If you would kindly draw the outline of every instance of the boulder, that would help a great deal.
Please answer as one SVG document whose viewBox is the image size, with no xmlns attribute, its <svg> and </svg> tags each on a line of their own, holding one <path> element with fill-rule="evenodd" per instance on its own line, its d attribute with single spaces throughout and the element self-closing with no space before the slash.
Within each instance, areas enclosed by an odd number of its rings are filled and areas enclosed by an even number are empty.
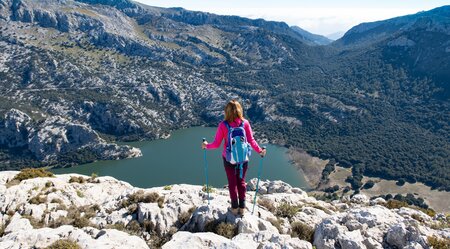
<svg viewBox="0 0 450 249">
<path fill-rule="evenodd" d="M 260 231 L 267 231 L 271 233 L 272 234 L 277 234 L 279 233 L 278 229 L 273 226 L 270 222 L 257 217 L 258 216 L 250 215 L 246 215 L 241 219 L 237 219 L 238 233 L 254 233 Z"/>
<path fill-rule="evenodd" d="M 338 243 L 342 249 L 365 249 L 366 247 L 364 243 L 363 244 L 364 239 L 362 235 L 361 234 L 360 230 L 357 230 L 353 231 L 349 231 L 339 235 L 337 238 Z"/>
<path fill-rule="evenodd" d="M 391 226 L 386 234 L 386 243 L 390 245 L 390 246 L 394 246 L 398 248 L 404 248 L 407 246 L 418 243 L 424 246 L 426 245 L 425 241 L 421 236 L 419 230 L 415 227 L 410 225 L 406 225 L 403 223 L 399 223 Z"/>
<path fill-rule="evenodd" d="M 240 247 L 230 240 L 226 238 L 210 232 L 204 233 L 205 232 L 199 233 L 192 233 L 184 231 L 180 231 L 173 235 L 171 240 L 162 246 L 162 249 L 166 249 L 193 248 L 225 248 L 234 249 L 243 248 L 245 247 Z"/>
<path fill-rule="evenodd" d="M 278 180 L 274 181 L 265 180 L 260 180 L 259 183 L 259 187 L 258 192 L 262 194 L 283 193 L 292 193 L 292 186 L 284 182 Z M 254 179 L 249 180 L 247 184 L 247 190 L 254 191 L 256 191 L 257 180 L 259 179 L 255 178 L 252 178 Z M 297 193 L 301 192 L 301 189 L 296 188 L 295 190 Z"/>
<path fill-rule="evenodd" d="M 359 204 L 363 204 L 365 205 L 369 204 L 369 198 L 365 195 L 361 194 L 357 194 L 353 196 L 352 196 L 350 200 L 353 203 Z"/>
<path fill-rule="evenodd" d="M 5 228 L 4 233 L 7 234 L 15 232 L 22 232 L 27 231 L 33 229 L 33 228 L 29 220 L 25 218 L 23 218 L 17 213 L 12 216 L 10 221 L 7 227 Z"/>
</svg>

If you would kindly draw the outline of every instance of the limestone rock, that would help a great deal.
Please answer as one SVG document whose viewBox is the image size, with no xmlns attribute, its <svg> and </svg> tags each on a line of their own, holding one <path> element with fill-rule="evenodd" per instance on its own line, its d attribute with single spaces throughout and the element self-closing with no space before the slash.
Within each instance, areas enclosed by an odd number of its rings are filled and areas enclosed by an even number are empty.
<svg viewBox="0 0 450 249">
<path fill-rule="evenodd" d="M 15 232 L 24 232 L 34 228 L 31 225 L 29 220 L 21 217 L 20 215 L 16 213 L 16 214 L 12 216 L 10 221 L 8 225 L 5 229 L 5 234 L 7 234 Z"/>
<path fill-rule="evenodd" d="M 352 203 L 363 204 L 369 204 L 369 198 L 365 195 L 361 194 L 357 194 L 353 196 L 350 200 Z"/>
<path fill-rule="evenodd" d="M 163 245 L 162 249 L 166 249 L 191 248 L 214 248 L 216 249 L 221 248 L 225 248 L 236 249 L 241 248 L 230 240 L 226 238 L 210 232 L 206 233 L 195 233 L 185 232 L 181 231 L 174 234 L 171 240 L 167 243 Z"/>
<path fill-rule="evenodd" d="M 128 146 L 121 146 L 114 144 L 106 143 L 89 125 L 77 122 L 74 122 L 60 116 L 51 117 L 39 123 L 32 123 L 30 117 L 26 114 L 16 109 L 12 109 L 5 114 L 5 121 L 0 124 L 0 145 L 2 144 L 9 148 L 25 147 L 39 160 L 46 162 L 56 159 L 58 155 L 62 154 L 75 153 L 81 148 L 88 149 L 97 156 L 98 159 L 109 160 L 137 157 L 142 155 L 139 149 Z"/>
</svg>

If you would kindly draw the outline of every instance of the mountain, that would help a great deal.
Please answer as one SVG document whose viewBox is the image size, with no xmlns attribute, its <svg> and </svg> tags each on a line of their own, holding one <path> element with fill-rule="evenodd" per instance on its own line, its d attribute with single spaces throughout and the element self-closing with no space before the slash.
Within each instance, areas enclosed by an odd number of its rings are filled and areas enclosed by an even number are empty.
<svg viewBox="0 0 450 249">
<path fill-rule="evenodd" d="M 450 9 L 450 5 L 433 9 L 429 11 L 424 11 L 414 14 L 403 16 L 375 22 L 366 23 L 362 23 L 348 30 L 343 37 L 336 42 L 337 45 L 344 46 L 353 46 L 364 45 L 372 43 L 376 43 L 383 40 L 390 39 L 399 34 L 419 29 L 429 32 L 442 32 L 447 33 L 446 25 L 448 27 Z"/>
<path fill-rule="evenodd" d="M 341 31 L 337 31 L 339 32 L 336 32 L 326 35 L 327 38 L 333 40 L 333 41 L 343 37 L 345 33 L 346 32 Z"/>
<path fill-rule="evenodd" d="M 331 43 L 333 41 L 328 38 L 320 35 L 314 34 L 311 33 L 297 26 L 292 26 L 291 29 L 292 29 L 299 34 L 304 37 L 304 39 L 311 41 L 314 44 L 323 45 L 327 45 Z"/>
<path fill-rule="evenodd" d="M 368 51 L 376 51 L 382 60 L 401 67 L 420 77 L 432 77 L 437 87 L 444 89 L 437 96 L 443 99 L 448 99 L 450 96 L 450 88 L 447 81 L 450 77 L 450 49 L 449 45 L 450 33 L 450 5 L 411 15 L 394 18 L 387 20 L 369 23 L 363 23 L 352 28 L 340 39 L 335 42 L 334 45 L 346 48 L 352 47 L 352 49 L 359 46 L 361 50 Z"/>
<path fill-rule="evenodd" d="M 212 14 L 181 9 L 152 7 L 125 0 L 86 0 L 74 1 L 0 0 L 0 170 L 18 169 L 28 166 L 52 166 L 61 167 L 104 159 L 115 159 L 140 156 L 138 149 L 117 145 L 116 142 L 163 138 L 174 129 L 202 125 L 215 126 L 222 119 L 223 107 L 230 98 L 240 99 L 257 133 L 268 138 L 270 142 L 307 151 L 311 155 L 330 160 L 330 166 L 323 171 L 323 181 L 334 163 L 351 168 L 353 176 L 348 179 L 355 191 L 360 191 L 362 175 L 426 183 L 434 188 L 450 190 L 450 174 L 448 166 L 450 124 L 448 94 L 449 64 L 447 6 L 426 12 L 370 24 L 362 24 L 347 32 L 344 37 L 328 45 L 317 46 L 312 38 L 299 33 L 285 23 Z"/>
<path fill-rule="evenodd" d="M 202 186 L 181 184 L 145 189 L 134 187 L 127 183 L 110 177 L 97 177 L 74 174 L 32 178 L 33 174 L 26 174 L 15 171 L 0 172 L 0 185 L 3 200 L 0 204 L 0 247 L 5 249 L 20 248 L 46 248 L 54 243 L 61 244 L 50 248 L 230 248 L 240 249 L 289 247 L 307 249 L 343 248 L 446 248 L 450 232 L 444 228 L 446 220 L 443 213 L 430 216 L 430 210 L 418 209 L 403 202 L 394 200 L 386 200 L 380 197 L 370 200 L 367 196 L 359 194 L 341 201 L 326 202 L 310 196 L 302 190 L 280 181 L 262 181 L 254 215 L 250 212 L 257 179 L 249 181 L 249 188 L 247 213 L 242 217 L 232 215 L 229 210 L 228 190 L 223 188 L 213 188 L 210 205 L 206 203 L 207 195 Z"/>
</svg>

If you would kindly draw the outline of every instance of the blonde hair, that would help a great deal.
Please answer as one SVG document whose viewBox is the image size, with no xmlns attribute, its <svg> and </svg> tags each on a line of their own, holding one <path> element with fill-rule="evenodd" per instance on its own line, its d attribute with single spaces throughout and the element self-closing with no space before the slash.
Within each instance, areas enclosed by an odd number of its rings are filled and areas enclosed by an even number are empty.
<svg viewBox="0 0 450 249">
<path fill-rule="evenodd" d="M 230 123 L 235 121 L 236 118 L 240 118 L 242 120 L 244 119 L 242 106 L 240 104 L 237 100 L 230 100 L 225 107 L 225 120 Z"/>
</svg>

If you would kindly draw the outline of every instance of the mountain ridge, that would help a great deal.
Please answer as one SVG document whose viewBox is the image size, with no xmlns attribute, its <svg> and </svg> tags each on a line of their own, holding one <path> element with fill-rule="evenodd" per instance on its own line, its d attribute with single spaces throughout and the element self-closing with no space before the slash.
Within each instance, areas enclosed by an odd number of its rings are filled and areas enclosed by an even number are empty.
<svg viewBox="0 0 450 249">
<path fill-rule="evenodd" d="M 352 167 L 353 178 L 349 179 L 356 192 L 360 187 L 362 174 L 391 179 L 403 178 L 410 182 L 421 181 L 434 188 L 448 189 L 450 178 L 445 167 L 448 160 L 449 105 L 448 100 L 448 61 L 446 22 L 418 23 L 397 37 L 393 35 L 383 42 L 341 48 L 334 43 L 326 46 L 312 46 L 285 24 L 234 17 L 227 17 L 178 9 L 167 9 L 134 5 L 119 1 L 100 1 L 111 4 L 120 4 L 120 9 L 109 6 L 73 1 L 14 1 L 0 0 L 0 45 L 1 49 L 0 72 L 1 87 L 0 124 L 4 123 L 8 112 L 15 108 L 29 116 L 38 124 L 54 116 L 62 117 L 72 123 L 80 123 L 104 137 L 124 141 L 158 138 L 176 129 L 198 125 L 215 125 L 221 120 L 222 108 L 228 99 L 238 98 L 242 100 L 248 118 L 254 122 L 255 130 L 276 144 L 301 148 L 312 155 L 325 159 L 332 159 L 341 166 Z M 36 159 L 27 147 L 17 147 L 3 142 L 0 146 L 1 169 L 18 169 L 25 165 L 52 166 Z M 59 155 L 63 164 L 90 162 L 99 156 L 85 151 L 71 150 Z M 51 142 L 46 146 L 57 152 L 60 144 Z M 86 161 L 76 161 L 81 152 Z M 17 138 L 24 135 L 16 131 Z"/>
</svg>

